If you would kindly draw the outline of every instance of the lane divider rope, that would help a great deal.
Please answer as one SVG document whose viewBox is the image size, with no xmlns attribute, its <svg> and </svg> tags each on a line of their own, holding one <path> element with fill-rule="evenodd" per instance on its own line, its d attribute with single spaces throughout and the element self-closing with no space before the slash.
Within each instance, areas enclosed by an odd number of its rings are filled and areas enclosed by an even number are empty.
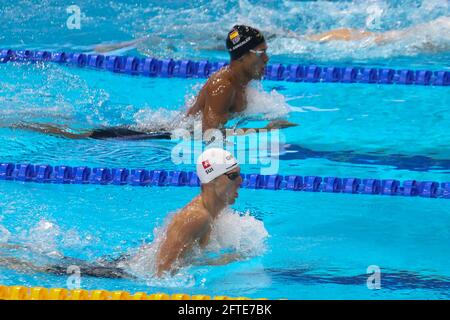
<svg viewBox="0 0 450 320">
<path fill-rule="evenodd" d="M 28 164 L 0 163 L 0 180 L 6 180 L 43 183 L 75 184 L 118 185 L 145 186 L 186 186 L 197 187 L 201 185 L 196 172 L 161 170 L 155 170 L 99 167 L 93 168 L 82 166 L 74 167 L 63 165 L 53 166 L 45 164 Z M 310 176 L 288 175 L 287 176 L 251 174 L 241 174 L 243 180 L 241 187 L 251 189 L 286 190 L 296 191 L 342 193 L 356 194 L 400 196 L 450 199 L 450 182 L 423 181 L 409 180 L 401 181 L 394 179 L 370 179 Z"/>
<path fill-rule="evenodd" d="M 73 53 L 41 51 L 1 49 L 0 54 L 0 63 L 13 62 L 53 62 L 80 67 L 86 67 L 99 70 L 107 70 L 112 72 L 153 77 L 160 77 L 169 78 L 173 77 L 186 78 L 206 78 L 219 69 L 228 64 L 226 61 L 212 62 L 205 60 L 200 61 L 167 59 L 143 58 L 128 56 L 107 56 L 96 54 Z M 286 65 L 276 63 L 266 66 L 264 79 L 279 81 L 304 82 L 314 83 L 321 82 L 348 83 L 386 84 L 450 86 L 450 71 L 411 70 L 407 69 L 399 70 L 387 68 L 382 69 L 363 67 L 342 67 L 294 64 Z"/>
<path fill-rule="evenodd" d="M 212 297 L 208 295 L 190 295 L 182 293 L 178 293 L 170 295 L 163 293 L 148 294 L 144 292 L 137 292 L 133 294 L 129 292 L 125 291 L 90 290 L 78 289 L 69 290 L 62 288 L 27 287 L 23 286 L 4 286 L 0 285 L 0 300 L 268 300 L 264 298 L 256 299 L 252 299 L 245 297 L 216 296 Z"/>
</svg>

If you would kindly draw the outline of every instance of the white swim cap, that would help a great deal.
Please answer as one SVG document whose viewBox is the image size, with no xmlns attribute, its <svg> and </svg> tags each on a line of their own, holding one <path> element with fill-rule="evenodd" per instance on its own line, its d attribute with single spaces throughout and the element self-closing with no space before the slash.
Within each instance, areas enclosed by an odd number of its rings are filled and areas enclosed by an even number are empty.
<svg viewBox="0 0 450 320">
<path fill-rule="evenodd" d="M 237 167 L 238 163 L 231 153 L 227 151 L 220 148 L 209 148 L 202 153 L 199 157 L 197 161 L 197 174 L 202 184 L 208 183 L 209 182 L 223 174 L 228 172 Z"/>
</svg>

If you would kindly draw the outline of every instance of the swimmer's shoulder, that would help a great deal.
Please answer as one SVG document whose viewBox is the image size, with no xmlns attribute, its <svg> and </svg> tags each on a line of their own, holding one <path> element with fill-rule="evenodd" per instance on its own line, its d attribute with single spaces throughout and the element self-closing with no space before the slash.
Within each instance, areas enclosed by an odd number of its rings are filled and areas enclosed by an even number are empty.
<svg viewBox="0 0 450 320">
<path fill-rule="evenodd" d="M 179 212 L 173 219 L 169 225 L 167 231 L 168 235 L 178 237 L 181 235 L 190 235 L 195 236 L 201 233 L 210 223 L 209 214 L 202 209 L 191 206 L 188 205 Z"/>
<path fill-rule="evenodd" d="M 210 216 L 209 213 L 203 205 L 203 203 L 201 199 L 201 196 L 199 195 L 186 205 L 177 216 L 178 219 L 194 219 L 200 221 L 204 221 L 208 220 Z"/>
<path fill-rule="evenodd" d="M 207 81 L 207 85 L 212 86 L 219 85 L 217 84 L 226 85 L 230 85 L 230 87 L 233 83 L 233 77 L 228 66 L 225 66 L 210 76 L 209 80 Z"/>
<path fill-rule="evenodd" d="M 231 73 L 226 66 L 215 73 L 210 77 L 205 85 L 205 89 L 208 94 L 214 94 L 218 90 L 222 90 L 220 91 L 226 90 L 229 92 L 235 92 L 236 86 L 235 82 Z"/>
</svg>

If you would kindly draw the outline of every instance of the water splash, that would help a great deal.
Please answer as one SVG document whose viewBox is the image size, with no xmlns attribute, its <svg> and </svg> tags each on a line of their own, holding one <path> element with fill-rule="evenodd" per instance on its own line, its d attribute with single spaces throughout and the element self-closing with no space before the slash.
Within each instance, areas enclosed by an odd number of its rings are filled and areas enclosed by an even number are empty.
<svg viewBox="0 0 450 320">
<path fill-rule="evenodd" d="M 16 47 L 22 47 L 25 42 L 31 50 L 30 44 L 48 49 L 65 49 L 88 48 L 96 43 L 124 41 L 148 36 L 147 40 L 137 45 L 138 51 L 147 56 L 185 58 L 189 56 L 228 57 L 224 47 L 226 34 L 235 23 L 249 24 L 259 28 L 265 33 L 272 54 L 287 55 L 304 58 L 325 61 L 353 58 L 363 59 L 418 55 L 424 49 L 422 45 L 430 39 L 434 45 L 439 47 L 448 43 L 448 33 L 438 29 L 423 28 L 423 32 L 402 43 L 385 46 L 379 46 L 364 42 L 350 43 L 340 42 L 330 45 L 309 43 L 303 36 L 339 28 L 351 28 L 379 32 L 403 29 L 431 21 L 440 17 L 450 15 L 450 2 L 441 0 L 407 0 L 391 1 L 387 0 L 349 1 L 300 1 L 258 2 L 246 0 L 212 1 L 200 0 L 188 5 L 182 2 L 160 2 L 148 5 L 136 1 L 96 3 L 80 0 L 76 3 L 83 9 L 82 26 L 84 30 L 83 34 L 67 33 L 63 37 L 60 31 L 61 25 L 54 19 L 65 15 L 65 6 L 53 1 L 45 1 L 37 3 L 27 0 L 20 0 L 12 4 L 4 3 L 1 18 L 4 32 L 0 31 L 0 39 L 4 38 Z M 28 33 L 29 29 L 42 28 L 45 32 Z M 17 6 L 25 9 L 17 13 Z M 35 11 L 46 13 L 36 16 Z M 92 15 L 93 11 L 102 13 L 97 15 Z"/>
<path fill-rule="evenodd" d="M 25 244 L 30 250 L 43 255 L 53 258 L 60 258 L 64 257 L 58 248 L 58 239 L 61 235 L 61 231 L 58 225 L 44 219 L 41 219 L 35 226 L 31 228 L 27 231 L 23 231 L 19 237 L 21 239 L 21 243 Z"/>
<path fill-rule="evenodd" d="M 265 242 L 269 235 L 265 227 L 263 222 L 250 215 L 249 210 L 243 214 L 240 214 L 230 208 L 227 208 L 218 216 L 213 226 L 210 238 L 210 242 L 205 250 L 216 252 L 229 249 L 230 249 L 248 257 L 261 256 L 266 250 L 266 244 Z"/>
<path fill-rule="evenodd" d="M 47 258 L 56 259 L 60 259 L 64 257 L 62 251 L 69 249 L 82 249 L 97 240 L 89 235 L 83 237 L 74 229 L 64 230 L 57 224 L 45 219 L 40 219 L 36 224 L 27 230 L 22 230 L 16 235 L 8 233 L 8 240 L 10 240 L 23 249 L 22 255 L 38 260 Z M 0 225 L 0 233 L 2 229 Z"/>
<path fill-rule="evenodd" d="M 150 131 L 171 130 L 182 128 L 182 129 L 191 130 L 201 122 L 201 116 L 185 117 L 186 110 L 195 100 L 196 95 L 190 94 L 185 97 L 185 107 L 180 110 L 170 110 L 163 108 L 155 109 L 143 108 L 139 110 L 133 115 L 134 123 L 132 126 L 139 130 Z M 261 82 L 251 82 L 246 91 L 247 103 L 247 108 L 240 114 L 238 118 L 261 118 L 267 120 L 275 119 L 286 116 L 291 109 L 284 96 L 275 90 L 268 92 L 264 91 Z M 192 90 L 198 91 L 199 85 L 196 85 Z"/>
<path fill-rule="evenodd" d="M 86 121 L 91 124 L 101 122 L 106 122 L 107 103 L 109 99 L 109 93 L 100 88 L 92 88 L 86 80 L 69 69 L 55 64 L 25 64 L 17 63 L 8 70 L 8 76 L 0 79 L 0 85 L 2 89 L 0 118 L 2 124 L 13 124 L 20 121 L 44 123 L 49 122 L 56 124 L 67 125 L 71 127 L 84 126 Z M 43 83 L 37 87 L 35 83 Z"/>
<path fill-rule="evenodd" d="M 155 110 L 146 108 L 140 110 L 134 114 L 134 124 L 130 126 L 143 131 L 158 131 L 165 130 L 170 131 L 181 128 L 183 129 L 190 130 L 194 127 L 196 121 L 201 121 L 200 117 L 184 117 L 185 113 L 184 110 L 180 111 L 172 110 L 161 108 Z"/>
<path fill-rule="evenodd" d="M 244 116 L 261 115 L 263 119 L 269 120 L 279 118 L 288 115 L 291 107 L 289 105 L 286 101 L 286 98 L 275 90 L 268 92 L 264 91 L 261 82 L 251 82 L 249 86 L 246 91 L 247 101 L 247 107 L 243 113 Z"/>
<path fill-rule="evenodd" d="M 248 258 L 262 255 L 266 250 L 266 240 L 269 235 L 262 221 L 256 219 L 247 212 L 243 214 L 229 208 L 225 208 L 222 212 L 216 219 L 213 224 L 209 242 L 205 250 L 201 250 L 198 246 L 194 246 L 189 257 L 186 257 L 186 261 L 194 261 L 205 255 L 216 254 L 220 255 L 223 252 L 232 251 L 237 253 L 244 257 Z M 157 286 L 167 286 L 172 287 L 181 286 L 193 286 L 196 282 L 196 280 L 203 271 L 197 269 L 192 274 L 192 267 L 188 266 L 182 267 L 173 276 L 167 275 L 161 278 L 154 277 L 156 266 L 156 256 L 160 245 L 164 238 L 165 232 L 168 224 L 176 213 L 172 213 L 167 216 L 164 224 L 162 227 L 154 229 L 154 238 L 153 242 L 149 244 L 145 244 L 138 249 L 131 253 L 132 258 L 122 264 L 121 267 L 126 268 L 133 274 L 141 278 L 146 280 L 148 285 Z"/>
<path fill-rule="evenodd" d="M 255 5 L 245 0 L 239 0 L 239 20 L 245 23 L 257 26 L 264 31 L 268 40 L 270 53 L 276 55 L 300 56 L 306 59 L 321 61 L 356 59 L 362 60 L 400 56 L 413 56 L 427 51 L 448 50 L 449 46 L 448 24 L 438 20 L 450 15 L 450 3 L 446 1 L 411 1 L 407 0 L 394 3 L 385 0 L 332 2 L 326 1 L 303 2 L 285 1 L 281 2 L 277 5 L 266 8 L 264 4 Z M 340 28 L 348 28 L 378 32 L 414 28 L 407 36 L 391 43 L 379 46 L 372 37 L 359 41 L 334 41 L 327 43 L 317 43 L 309 41 L 305 36 Z"/>
<path fill-rule="evenodd" d="M 449 37 L 447 32 L 442 31 L 442 25 L 424 25 L 404 38 L 387 45 L 379 45 L 370 38 L 360 41 L 336 41 L 322 44 L 309 41 L 306 36 L 339 28 L 348 28 L 379 32 L 405 29 L 420 25 L 450 14 L 450 5 L 448 1 L 432 0 L 415 1 L 407 0 L 392 2 L 384 0 L 358 1 L 309 1 L 305 2 L 291 1 L 284 1 L 276 3 L 255 3 L 245 0 L 224 3 L 213 0 L 215 11 L 209 10 L 207 5 L 200 0 L 196 7 L 182 8 L 161 8 L 152 16 L 148 18 L 137 17 L 134 26 L 139 37 L 146 34 L 145 30 L 159 37 L 160 41 L 143 42 L 139 49 L 143 54 L 161 56 L 167 55 L 180 57 L 188 53 L 194 56 L 203 54 L 202 50 L 216 56 L 218 50 L 222 52 L 222 58 L 227 56 L 224 44 L 227 32 L 235 23 L 252 25 L 262 30 L 268 41 L 270 53 L 274 55 L 289 55 L 317 61 L 360 59 L 364 60 L 402 56 L 414 56 L 426 51 L 448 50 Z"/>
</svg>

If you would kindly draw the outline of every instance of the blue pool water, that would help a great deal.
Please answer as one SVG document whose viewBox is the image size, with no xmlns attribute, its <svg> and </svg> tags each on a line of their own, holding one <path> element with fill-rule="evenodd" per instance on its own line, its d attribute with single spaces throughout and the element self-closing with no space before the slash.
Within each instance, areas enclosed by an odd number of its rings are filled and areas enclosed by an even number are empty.
<svg viewBox="0 0 450 320">
<path fill-rule="evenodd" d="M 211 249 L 234 249 L 245 254 L 249 259 L 224 266 L 195 266 L 184 268 L 173 278 L 158 280 L 143 274 L 133 280 L 82 277 L 82 288 L 137 291 L 299 299 L 449 299 L 450 285 L 450 202 L 445 199 L 436 199 L 242 189 L 232 210 L 225 212 L 216 224 Z M 450 4 L 444 1 L 373 1 L 369 4 L 357 1 L 279 2 L 275 5 L 268 1 L 198 1 L 194 4 L 172 1 L 163 4 L 126 1 L 100 2 L 77 1 L 83 16 L 81 30 L 68 30 L 65 25 L 68 16 L 65 1 L 43 1 L 38 4 L 23 0 L 13 4 L 0 1 L 0 48 L 92 52 L 92 45 L 134 39 L 150 34 L 149 41 L 121 54 L 144 56 L 221 60 L 228 59 L 223 47 L 225 34 L 235 22 L 252 24 L 273 35 L 268 41 L 271 62 L 346 66 L 350 65 L 433 70 L 450 70 L 448 50 L 432 52 L 420 49 L 425 41 L 444 48 L 450 44 L 449 36 L 432 30 L 400 42 L 382 46 L 359 43 L 316 44 L 285 35 L 285 31 L 313 33 L 341 27 L 366 28 L 375 32 L 404 28 L 450 14 Z M 448 87 L 287 82 L 265 81 L 249 90 L 249 112 L 265 120 L 281 116 L 300 125 L 284 130 L 279 152 L 279 174 L 287 174 L 450 182 L 450 91 Z M 7 127 L 19 121 L 56 123 L 80 130 L 105 125 L 131 124 L 143 128 L 169 123 L 198 91 L 205 79 L 170 79 L 137 77 L 52 64 L 0 63 L 0 162 L 101 167 L 194 170 L 193 164 L 176 165 L 170 160 L 174 141 L 127 141 L 71 140 Z M 57 260 L 62 255 L 91 261 L 104 256 L 116 257 L 153 241 L 170 216 L 193 198 L 200 189 L 184 187 L 142 187 L 22 183 L 0 180 L 0 251 L 2 256 L 12 255 L 41 264 Z M 57 287 L 66 287 L 67 277 L 13 270 L 0 266 L 0 284 Z M 369 290 L 366 285 L 367 269 L 371 264 L 381 267 L 381 290 Z M 149 249 L 133 267 L 144 268 L 153 258 Z M 242 173 L 259 173 L 260 164 L 242 164 Z M 25 245 L 26 249 L 14 250 L 3 248 L 5 244 Z M 264 126 L 265 121 L 249 121 L 245 126 Z"/>
</svg>

